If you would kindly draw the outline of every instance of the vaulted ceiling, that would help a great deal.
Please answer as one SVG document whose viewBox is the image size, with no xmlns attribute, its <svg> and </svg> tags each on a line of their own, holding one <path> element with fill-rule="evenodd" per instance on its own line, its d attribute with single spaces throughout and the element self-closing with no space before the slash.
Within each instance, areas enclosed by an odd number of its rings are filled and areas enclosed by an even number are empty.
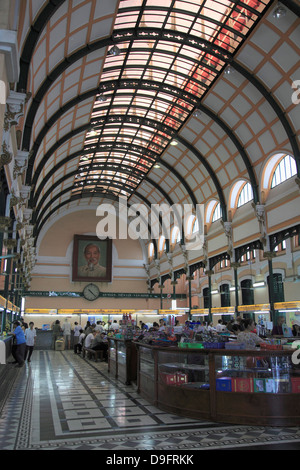
<svg viewBox="0 0 300 470">
<path fill-rule="evenodd" d="M 50 220 L 76 206 L 97 205 L 102 201 L 126 198 L 129 204 L 176 203 L 203 204 L 214 198 L 221 203 L 223 219 L 227 218 L 228 195 L 234 181 L 241 177 L 252 184 L 255 203 L 260 201 L 260 176 L 265 160 L 275 151 L 288 151 L 295 157 L 300 175 L 299 128 L 299 110 L 291 100 L 293 80 L 299 79 L 299 4 L 289 0 L 281 2 L 287 12 L 280 18 L 273 14 L 278 3 L 266 0 L 184 0 L 180 1 L 170 0 L 27 0 L 20 15 L 19 36 L 21 56 L 19 81 L 16 90 L 30 92 L 22 125 L 22 150 L 31 151 L 25 182 L 32 187 L 29 205 L 33 210 L 34 234 L 37 238 L 43 226 Z"/>
</svg>

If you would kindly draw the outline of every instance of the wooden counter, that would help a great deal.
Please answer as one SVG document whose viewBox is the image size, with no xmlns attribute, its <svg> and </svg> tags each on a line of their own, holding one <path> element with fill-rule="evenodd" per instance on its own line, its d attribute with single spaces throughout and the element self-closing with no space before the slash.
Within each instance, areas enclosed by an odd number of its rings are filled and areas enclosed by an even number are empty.
<svg viewBox="0 0 300 470">
<path fill-rule="evenodd" d="M 216 349 L 183 349 L 175 347 L 158 347 L 135 342 L 137 350 L 137 380 L 138 392 L 150 403 L 165 411 L 188 417 L 212 420 L 218 422 L 241 424 L 281 426 L 292 426 L 300 424 L 300 368 L 292 362 L 293 350 L 259 350 L 255 351 Z"/>
</svg>

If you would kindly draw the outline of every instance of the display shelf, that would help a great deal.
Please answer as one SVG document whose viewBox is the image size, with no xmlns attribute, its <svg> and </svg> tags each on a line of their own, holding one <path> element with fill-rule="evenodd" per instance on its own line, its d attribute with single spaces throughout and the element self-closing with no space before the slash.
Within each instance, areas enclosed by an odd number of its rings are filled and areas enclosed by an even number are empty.
<svg viewBox="0 0 300 470">
<path fill-rule="evenodd" d="M 276 426 L 295 425 L 300 424 L 300 368 L 292 362 L 293 350 L 248 350 L 203 349 L 195 350 L 172 347 L 166 348 L 135 343 L 138 351 L 138 392 L 145 398 L 162 410 L 189 417 L 209 419 L 222 422 L 245 424 L 272 425 Z M 145 370 L 146 365 L 151 368 Z"/>
</svg>

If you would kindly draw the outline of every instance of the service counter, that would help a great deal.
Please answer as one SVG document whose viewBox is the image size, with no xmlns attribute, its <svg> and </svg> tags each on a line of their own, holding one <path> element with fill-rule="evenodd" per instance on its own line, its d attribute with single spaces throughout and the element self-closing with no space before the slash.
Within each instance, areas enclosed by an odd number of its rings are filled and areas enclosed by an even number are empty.
<svg viewBox="0 0 300 470">
<path fill-rule="evenodd" d="M 108 350 L 108 372 L 112 374 L 115 378 L 128 385 L 136 381 L 137 373 L 137 351 L 132 341 L 130 340 L 115 338 L 108 338 L 109 345 Z"/>
<path fill-rule="evenodd" d="M 7 360 L 11 354 L 12 347 L 13 341 L 13 336 L 11 335 L 7 335 L 9 336 L 0 336 L 0 364 L 6 364 L 7 362 Z"/>
<path fill-rule="evenodd" d="M 142 397 L 161 410 L 192 418 L 212 420 L 218 422 L 255 425 L 292 426 L 300 424 L 300 368 L 293 361 L 294 350 L 255 350 L 205 349 L 169 347 L 160 347 L 134 342 L 137 349 L 137 388 Z"/>
</svg>

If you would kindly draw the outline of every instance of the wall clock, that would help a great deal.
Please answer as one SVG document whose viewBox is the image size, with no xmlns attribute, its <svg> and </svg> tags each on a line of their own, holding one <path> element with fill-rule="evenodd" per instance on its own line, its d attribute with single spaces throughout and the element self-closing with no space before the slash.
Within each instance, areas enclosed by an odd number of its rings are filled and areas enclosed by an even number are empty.
<svg viewBox="0 0 300 470">
<path fill-rule="evenodd" d="M 97 285 L 91 283 L 86 286 L 85 287 L 83 291 L 83 295 L 85 299 L 91 301 L 97 299 L 99 296 L 100 291 Z"/>
</svg>

